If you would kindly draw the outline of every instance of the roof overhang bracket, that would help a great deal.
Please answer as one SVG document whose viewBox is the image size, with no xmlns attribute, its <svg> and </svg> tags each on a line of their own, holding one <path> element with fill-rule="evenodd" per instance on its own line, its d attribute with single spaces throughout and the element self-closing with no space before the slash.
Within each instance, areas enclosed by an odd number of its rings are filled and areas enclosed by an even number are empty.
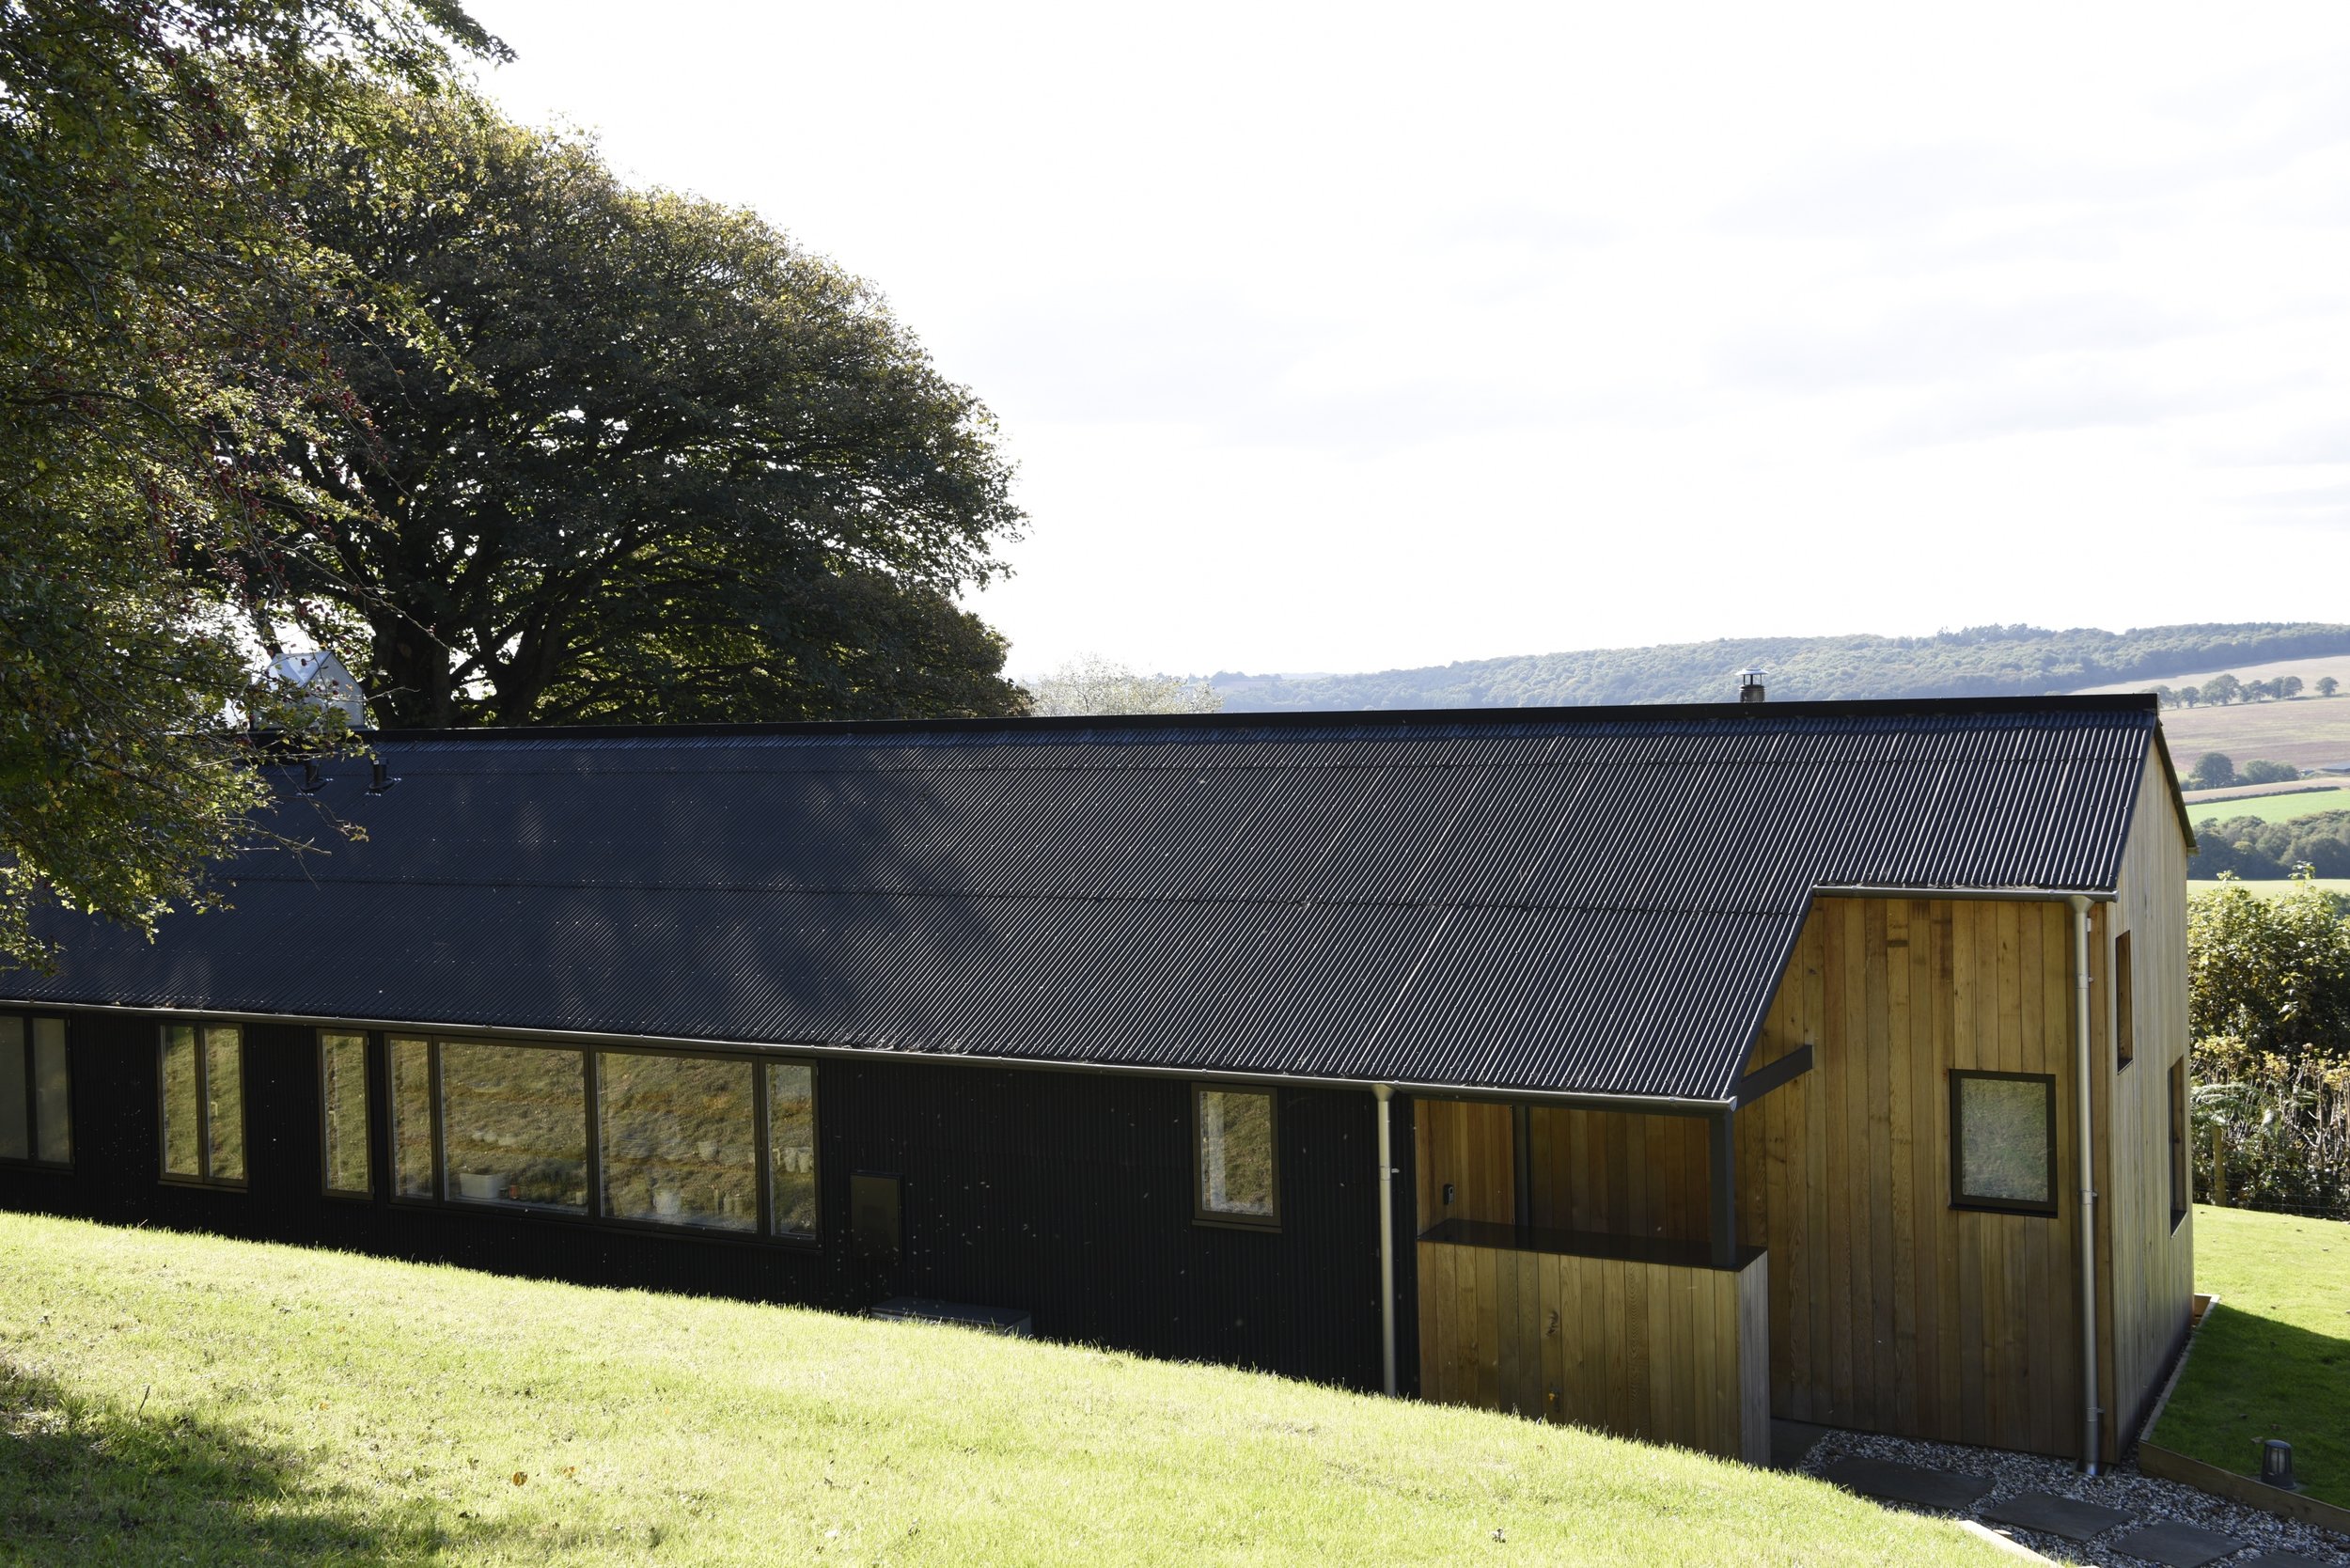
<svg viewBox="0 0 2350 1568">
<path fill-rule="evenodd" d="M 1794 1050 L 1762 1067 L 1746 1074 L 1740 1081 L 1734 1094 L 1734 1105 L 1743 1107 L 1808 1072 L 1813 1065 L 1814 1053 L 1811 1043 L 1807 1042 Z"/>
</svg>

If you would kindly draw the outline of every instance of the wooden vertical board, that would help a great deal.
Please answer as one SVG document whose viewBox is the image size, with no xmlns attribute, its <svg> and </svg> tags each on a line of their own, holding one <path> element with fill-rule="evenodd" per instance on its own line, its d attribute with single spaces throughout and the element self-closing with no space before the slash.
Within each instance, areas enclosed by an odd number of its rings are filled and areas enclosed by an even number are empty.
<svg viewBox="0 0 2350 1568">
<path fill-rule="evenodd" d="M 1884 1208 L 1889 1238 L 1889 1272 L 1882 1287 L 1888 1298 L 1890 1342 L 1884 1365 L 1891 1399 L 1888 1420 L 1898 1429 L 1914 1430 L 1918 1421 L 1916 1233 L 1919 1217 L 1913 1186 L 1915 1133 L 1910 1105 L 1913 1058 L 1909 902 L 1888 901 L 1885 906 L 1887 1026 L 1885 1048 L 1887 1096 L 1888 1150 Z"/>
<path fill-rule="evenodd" d="M 1935 988 L 1935 946 L 1937 932 L 1931 902 L 1919 900 L 1910 905 L 1908 927 L 1913 938 L 1907 950 L 1911 1011 L 1907 1051 L 1910 1135 L 1908 1198 L 1912 1218 L 1913 1316 L 1912 1376 L 1915 1380 L 1914 1432 L 1943 1429 L 1940 1367 L 1940 1272 L 1942 1219 L 1936 1183 L 1938 1137 L 1943 1106 L 1937 1091 L 1939 1035 L 1935 1021 L 1942 1009 Z"/>
<path fill-rule="evenodd" d="M 1866 1288 L 1870 1305 L 1867 1419 L 1878 1426 L 1900 1425 L 1898 1394 L 1901 1382 L 1895 1359 L 1893 1207 L 1888 1184 L 1892 1166 L 1891 1090 L 1892 1057 L 1888 935 L 1888 900 L 1863 901 L 1864 982 L 1867 1012 L 1865 1067 L 1868 1186 L 1872 1189 L 1866 1203 L 1869 1245 Z"/>
<path fill-rule="evenodd" d="M 1954 1157 L 1947 1114 L 1949 1072 L 1958 1056 L 1962 1000 L 1960 976 L 1966 971 L 1957 949 L 1961 933 L 1952 902 L 1943 900 L 1934 905 L 1935 1004 L 1933 1026 L 1936 1048 L 1930 1071 L 1933 1111 L 1930 1118 L 1936 1158 L 1931 1170 L 1931 1184 L 1920 1189 L 1921 1213 L 1935 1216 L 1936 1227 L 1936 1271 L 1942 1296 L 1936 1310 L 1943 1328 L 1935 1352 L 1940 1395 L 1938 1423 L 1922 1431 L 1939 1435 L 1962 1431 L 1963 1343 L 1958 1305 L 1962 1291 L 1958 1217 L 1950 1207 L 1950 1174 Z"/>
<path fill-rule="evenodd" d="M 1766 1252 L 1740 1273 L 1738 1294 L 1738 1386 L 1740 1393 L 1741 1456 L 1748 1465 L 1766 1466 L 1771 1460 L 1771 1393 L 1768 1368 L 1757 1364 L 1751 1351 L 1766 1342 L 1771 1294 L 1769 1286 L 1770 1258 Z"/>
</svg>

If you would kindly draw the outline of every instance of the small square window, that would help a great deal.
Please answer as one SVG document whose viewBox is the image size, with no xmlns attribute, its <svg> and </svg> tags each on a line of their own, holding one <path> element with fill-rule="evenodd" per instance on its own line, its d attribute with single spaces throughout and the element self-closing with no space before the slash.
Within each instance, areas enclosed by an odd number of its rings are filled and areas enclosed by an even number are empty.
<svg viewBox="0 0 2350 1568">
<path fill-rule="evenodd" d="M 1195 1090 L 1197 1165 L 1196 1217 L 1206 1221 L 1272 1228 L 1278 1224 L 1277 1116 L 1276 1098 L 1272 1091 L 1202 1087 Z"/>
<path fill-rule="evenodd" d="M 2057 1193 L 2055 1082 L 2053 1075 L 1960 1071 L 1950 1074 L 1953 1202 L 1956 1206 L 2040 1214 L 2055 1214 Z"/>
</svg>

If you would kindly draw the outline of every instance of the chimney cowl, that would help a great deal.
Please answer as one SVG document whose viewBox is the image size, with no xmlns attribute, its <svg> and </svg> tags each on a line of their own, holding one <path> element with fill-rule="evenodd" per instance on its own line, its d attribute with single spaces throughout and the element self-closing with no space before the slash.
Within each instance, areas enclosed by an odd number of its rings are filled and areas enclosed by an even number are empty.
<svg viewBox="0 0 2350 1568">
<path fill-rule="evenodd" d="M 1750 666 L 1739 672 L 1741 683 L 1739 700 L 1743 703 L 1759 703 L 1765 700 L 1764 671 L 1759 667 Z"/>
</svg>

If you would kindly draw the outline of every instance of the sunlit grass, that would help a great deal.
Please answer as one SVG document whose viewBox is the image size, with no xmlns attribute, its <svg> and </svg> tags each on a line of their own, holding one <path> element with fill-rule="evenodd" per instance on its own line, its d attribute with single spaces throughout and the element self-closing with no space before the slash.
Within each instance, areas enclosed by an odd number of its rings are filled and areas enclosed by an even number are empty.
<svg viewBox="0 0 2350 1568">
<path fill-rule="evenodd" d="M 2279 1436 L 2295 1444 L 2296 1478 L 2311 1496 L 2350 1507 L 2350 1224 L 2198 1205 L 2194 1213 L 2197 1290 L 2217 1294 L 2224 1305 L 2198 1332 L 2192 1353 L 2152 1438 L 2161 1445 L 2243 1475 L 2257 1472 L 2260 1440 Z"/>
<path fill-rule="evenodd" d="M 36 1562 L 924 1563 L 1751 1562 L 1998 1562 L 1992 1550 L 1936 1521 L 1888 1513 L 1816 1482 L 1498 1416 L 1371 1398 L 1246 1372 L 806 1311 L 540 1283 L 297 1249 L 0 1214 L 0 1560 Z"/>
</svg>

